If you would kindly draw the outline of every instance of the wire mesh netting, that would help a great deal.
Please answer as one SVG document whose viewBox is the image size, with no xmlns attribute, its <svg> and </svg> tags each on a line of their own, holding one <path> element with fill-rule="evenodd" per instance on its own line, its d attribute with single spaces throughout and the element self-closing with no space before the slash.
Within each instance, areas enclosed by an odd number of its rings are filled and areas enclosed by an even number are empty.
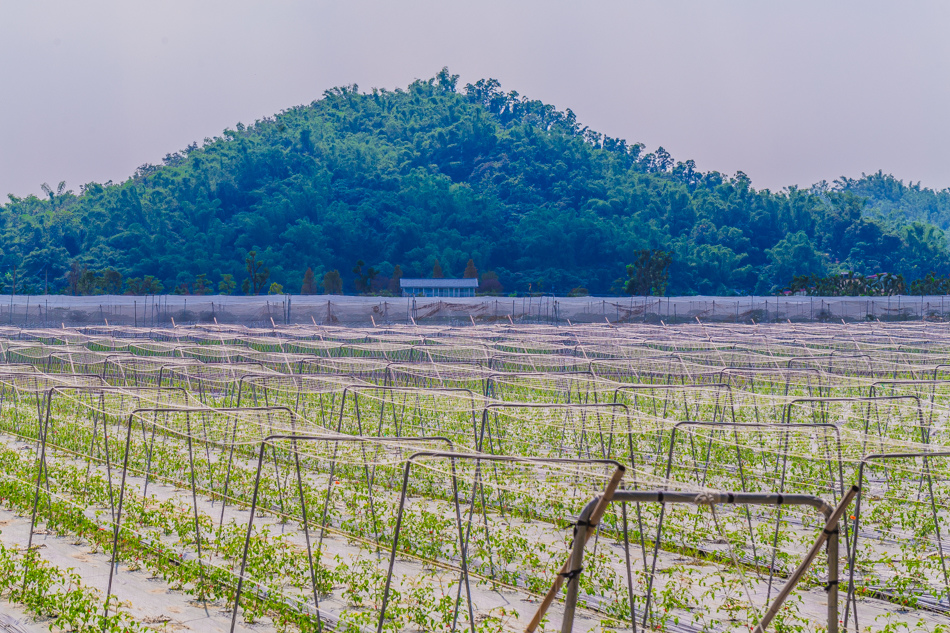
<svg viewBox="0 0 950 633">
<path fill-rule="evenodd" d="M 106 323 L 138 327 L 168 327 L 173 319 L 178 324 L 211 323 L 242 324 L 257 327 L 279 324 L 344 325 L 440 324 L 447 325 L 507 323 L 536 324 L 631 323 L 676 324 L 696 321 L 730 323 L 803 322 L 946 320 L 950 317 L 950 299 L 944 296 L 827 297 L 790 296 L 740 297 L 558 297 L 552 296 L 447 298 L 423 298 L 299 295 L 257 296 L 253 297 L 216 295 L 194 296 L 163 295 L 159 296 L 0 296 L 0 324 L 33 327 L 79 326 Z"/>
<path fill-rule="evenodd" d="M 132 623 L 176 623 L 163 604 L 135 599 L 136 573 L 188 597 L 208 630 L 444 631 L 525 631 L 554 584 L 565 583 L 537 630 L 749 631 L 776 609 L 771 630 L 943 630 L 950 625 L 950 576 L 946 563 L 950 488 L 950 331 L 931 321 L 831 323 L 695 323 L 681 325 L 565 322 L 533 324 L 507 317 L 492 324 L 395 323 L 385 309 L 374 327 L 329 326 L 317 318 L 259 328 L 221 324 L 126 324 L 114 313 L 87 327 L 0 327 L 0 512 L 25 529 L 0 534 L 0 541 L 40 558 L 74 548 L 79 567 L 105 561 L 100 573 L 85 573 L 102 597 L 102 612 L 88 615 L 90 628 L 103 613 L 124 613 Z M 842 502 L 854 485 L 861 489 L 836 529 L 828 529 L 827 510 Z M 591 530 L 579 569 L 566 568 L 575 537 Z M 816 542 L 835 542 L 806 565 Z M 599 521 L 587 520 L 598 498 L 605 504 Z M 617 501 L 607 504 L 610 481 L 619 481 Z"/>
</svg>

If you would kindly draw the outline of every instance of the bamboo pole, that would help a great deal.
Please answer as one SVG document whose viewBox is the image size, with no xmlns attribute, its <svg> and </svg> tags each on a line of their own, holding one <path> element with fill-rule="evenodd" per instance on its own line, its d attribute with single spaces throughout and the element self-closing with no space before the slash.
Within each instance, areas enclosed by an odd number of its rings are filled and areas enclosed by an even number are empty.
<svg viewBox="0 0 950 633">
<path fill-rule="evenodd" d="M 579 530 L 578 535 L 583 542 L 579 543 L 575 542 L 572 549 L 578 549 L 583 550 L 587 542 L 596 531 L 596 527 L 606 510 L 626 470 L 618 467 L 613 474 L 597 504 L 591 514 L 587 529 Z M 571 560 L 571 556 L 562 566 L 552 585 L 525 631 L 531 633 L 536 630 L 545 614 L 556 597 L 563 583 Z"/>
</svg>

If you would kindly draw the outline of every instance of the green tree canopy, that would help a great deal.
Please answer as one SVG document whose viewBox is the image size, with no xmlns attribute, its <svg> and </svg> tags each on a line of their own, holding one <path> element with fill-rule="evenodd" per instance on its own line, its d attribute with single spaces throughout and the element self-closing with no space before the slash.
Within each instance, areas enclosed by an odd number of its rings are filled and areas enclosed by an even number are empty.
<svg viewBox="0 0 950 633">
<path fill-rule="evenodd" d="M 628 279 L 625 285 L 624 289 L 627 294 L 645 296 L 653 295 L 660 296 L 664 295 L 668 284 L 669 276 L 669 268 L 672 261 L 672 253 L 655 249 L 645 249 L 637 252 L 635 263 L 627 266 Z"/>
<path fill-rule="evenodd" d="M 322 284 L 324 289 L 325 294 L 342 294 L 343 290 L 343 284 L 341 276 L 337 270 L 333 270 L 327 272 L 324 276 Z"/>
<path fill-rule="evenodd" d="M 160 165 L 143 164 L 124 183 L 87 183 L 74 192 L 64 184 L 44 187 L 44 196 L 11 197 L 0 208 L 0 274 L 18 270 L 18 287 L 43 287 L 47 277 L 54 291 L 97 292 L 96 282 L 81 278 L 85 269 L 97 278 L 112 269 L 127 280 L 150 277 L 169 289 L 192 283 L 200 273 L 221 290 L 227 275 L 256 295 L 273 283 L 296 288 L 309 266 L 318 271 L 352 270 L 354 260 L 387 274 L 396 263 L 407 276 L 426 277 L 435 273 L 433 261 L 450 276 L 472 260 L 497 274 L 498 286 L 522 293 L 531 285 L 560 293 L 583 287 L 596 295 L 609 292 L 641 250 L 671 252 L 667 293 L 766 293 L 789 283 L 790 274 L 892 273 L 911 279 L 950 273 L 950 256 L 944 230 L 950 228 L 950 190 L 934 191 L 881 173 L 777 191 L 756 190 L 745 173 L 702 172 L 692 160 L 678 160 L 665 150 L 597 133 L 579 122 L 575 114 L 503 89 L 496 79 L 483 79 L 461 87 L 446 69 L 431 79 L 415 81 L 404 89 L 360 91 L 356 85 L 334 88 L 308 105 L 296 106 L 168 154 Z M 245 260 L 251 250 L 256 254 L 251 272 Z"/>
</svg>

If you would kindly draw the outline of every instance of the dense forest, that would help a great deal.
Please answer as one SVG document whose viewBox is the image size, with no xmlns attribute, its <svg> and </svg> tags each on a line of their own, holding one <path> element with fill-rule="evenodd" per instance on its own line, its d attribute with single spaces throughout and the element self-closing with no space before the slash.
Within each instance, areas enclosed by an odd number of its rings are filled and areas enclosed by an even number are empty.
<svg viewBox="0 0 950 633">
<path fill-rule="evenodd" d="M 470 259 L 494 291 L 566 293 L 583 288 L 595 294 L 620 293 L 629 288 L 627 268 L 646 248 L 669 254 L 668 294 L 764 294 L 788 287 L 796 276 L 891 273 L 914 279 L 950 273 L 950 254 L 944 232 L 950 225 L 950 190 L 934 191 L 880 173 L 776 192 L 755 189 L 747 175 L 700 171 L 693 161 L 676 161 L 663 147 L 653 150 L 585 128 L 574 114 L 502 89 L 493 78 L 461 86 L 445 68 L 435 77 L 398 90 L 360 92 L 356 85 L 329 90 L 319 100 L 234 129 L 166 156 L 161 165 L 143 165 L 125 183 L 83 184 L 78 191 L 44 185 L 45 196 L 12 197 L 0 209 L 2 291 L 96 293 L 322 291 L 321 279 L 335 292 L 386 292 L 394 274 L 425 277 L 440 268 L 446 277 L 462 277 Z"/>
</svg>

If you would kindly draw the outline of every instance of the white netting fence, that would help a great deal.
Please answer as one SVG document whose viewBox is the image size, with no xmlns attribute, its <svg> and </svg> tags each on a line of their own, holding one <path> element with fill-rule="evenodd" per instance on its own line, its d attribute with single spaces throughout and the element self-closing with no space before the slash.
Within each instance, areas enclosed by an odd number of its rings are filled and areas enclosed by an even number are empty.
<svg viewBox="0 0 950 633">
<path fill-rule="evenodd" d="M 64 325 L 102 324 L 142 326 L 166 326 L 174 319 L 179 324 L 219 322 L 249 325 L 291 324 L 352 325 L 427 323 L 448 325 L 502 323 L 566 324 L 571 323 L 648 323 L 721 322 L 805 322 L 945 320 L 950 316 L 950 298 L 941 296 L 843 297 L 587 297 L 485 297 L 444 299 L 434 298 L 369 297 L 313 295 L 285 295 L 245 297 L 215 295 L 197 296 L 14 296 L 0 296 L 0 325 L 53 327 Z"/>
</svg>

